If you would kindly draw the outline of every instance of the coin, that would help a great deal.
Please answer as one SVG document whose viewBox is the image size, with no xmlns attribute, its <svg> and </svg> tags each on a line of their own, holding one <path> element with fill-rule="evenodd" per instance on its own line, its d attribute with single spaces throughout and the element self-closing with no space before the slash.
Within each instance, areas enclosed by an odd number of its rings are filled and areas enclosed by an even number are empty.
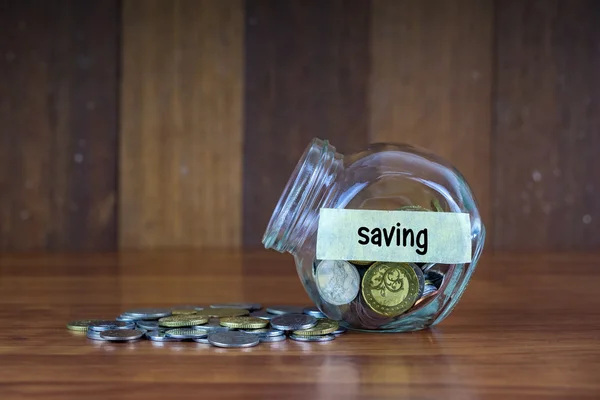
<svg viewBox="0 0 600 400">
<path fill-rule="evenodd" d="M 255 317 L 243 316 L 238 317 L 225 317 L 220 320 L 220 324 L 227 327 L 237 329 L 253 329 L 262 328 L 266 327 L 269 323 L 267 320 Z"/>
<path fill-rule="evenodd" d="M 416 301 L 415 306 L 418 305 L 419 305 L 437 295 L 438 293 L 437 288 L 436 290 L 425 293 L 421 298 Z"/>
<path fill-rule="evenodd" d="M 435 263 L 427 263 L 419 266 L 424 273 L 427 273 L 432 267 L 436 265 Z"/>
<path fill-rule="evenodd" d="M 132 309 L 125 312 L 122 316 L 128 316 L 137 319 L 144 319 L 148 320 L 152 319 L 156 319 L 164 317 L 171 315 L 171 309 L 167 308 L 140 308 L 136 309 Z"/>
<path fill-rule="evenodd" d="M 430 281 L 436 288 L 440 288 L 443 282 L 444 276 L 444 274 L 439 271 L 437 271 L 429 270 L 425 275 L 425 279 Z"/>
<path fill-rule="evenodd" d="M 331 333 L 337 336 L 343 334 L 347 332 L 347 329 L 345 327 L 339 326 L 338 329 Z"/>
<path fill-rule="evenodd" d="M 221 318 L 224 317 L 228 317 L 248 315 L 249 311 L 245 309 L 235 308 L 206 308 L 202 310 L 198 310 L 197 314 L 198 316 L 215 317 Z"/>
<path fill-rule="evenodd" d="M 363 266 L 368 266 L 375 262 L 373 261 L 366 261 L 354 260 L 350 260 L 349 262 L 356 265 Z"/>
<path fill-rule="evenodd" d="M 315 278 L 318 291 L 324 301 L 334 305 L 341 305 L 350 303 L 358 295 L 360 284 L 360 277 L 356 268 L 351 263 L 341 260 L 325 260 L 320 262 L 316 269 Z"/>
<path fill-rule="evenodd" d="M 425 285 L 425 288 L 422 297 L 426 297 L 437 291 L 437 289 L 434 285 L 430 284 L 431 285 Z"/>
<path fill-rule="evenodd" d="M 356 300 L 351 303 L 348 310 L 344 315 L 343 319 L 352 326 L 365 329 L 377 329 L 382 326 L 393 321 L 391 317 L 384 316 L 372 310 L 366 303 L 362 294 L 359 294 Z"/>
<path fill-rule="evenodd" d="M 409 263 L 409 264 L 413 269 L 418 279 L 419 285 L 418 290 L 417 299 L 421 297 L 422 297 L 425 285 L 425 280 L 423 272 L 417 265 L 413 263 Z"/>
<path fill-rule="evenodd" d="M 196 338 L 192 339 L 194 342 L 206 344 L 210 344 L 210 343 L 207 337 L 203 338 Z"/>
<path fill-rule="evenodd" d="M 259 311 L 251 312 L 249 315 L 252 317 L 256 317 L 268 320 L 272 319 L 277 314 L 272 314 L 262 310 Z"/>
<path fill-rule="evenodd" d="M 67 329 L 74 331 L 80 331 L 84 332 L 88 330 L 88 327 L 90 323 L 98 322 L 98 320 L 74 320 L 76 321 L 72 321 L 67 324 Z"/>
<path fill-rule="evenodd" d="M 278 342 L 287 340 L 285 335 L 273 336 L 267 336 L 259 335 L 259 341 L 262 342 Z"/>
<path fill-rule="evenodd" d="M 154 330 L 156 331 L 149 331 L 144 335 L 150 340 L 160 342 L 172 342 L 179 341 L 179 339 L 176 339 L 171 337 L 167 337 L 166 335 L 166 331 L 158 330 Z"/>
<path fill-rule="evenodd" d="M 333 320 L 327 319 L 319 319 L 314 327 L 306 329 L 298 330 L 294 330 L 293 333 L 294 335 L 303 336 L 315 336 L 326 335 L 335 332 L 339 327 L 338 322 Z"/>
<path fill-rule="evenodd" d="M 106 340 L 113 341 L 128 341 L 140 339 L 144 334 L 145 332 L 139 330 L 133 329 L 116 329 L 110 330 L 100 332 L 100 336 Z"/>
<path fill-rule="evenodd" d="M 88 325 L 88 329 L 98 332 L 109 330 L 120 329 L 135 329 L 135 323 L 131 322 L 124 321 L 108 320 L 99 320 L 93 322 Z"/>
<path fill-rule="evenodd" d="M 279 305 L 275 306 L 267 307 L 266 311 L 271 314 L 281 315 L 283 314 L 292 313 L 301 314 L 303 311 L 304 307 L 298 306 Z"/>
<path fill-rule="evenodd" d="M 230 329 L 229 328 L 225 326 L 221 326 L 219 322 L 209 321 L 208 323 L 201 325 L 191 327 L 195 329 L 200 329 L 208 331 L 227 331 Z"/>
<path fill-rule="evenodd" d="M 213 304 L 209 307 L 214 308 L 228 308 L 245 309 L 250 311 L 259 310 L 262 308 L 261 304 L 257 303 L 221 303 L 219 304 Z"/>
<path fill-rule="evenodd" d="M 176 315 L 162 318 L 158 321 L 160 326 L 173 327 L 185 327 L 197 325 L 201 325 L 209 321 L 206 316 L 198 315 Z"/>
<path fill-rule="evenodd" d="M 259 341 L 259 336 L 237 331 L 228 331 L 226 332 L 209 332 L 208 339 L 209 343 L 215 346 L 220 347 L 228 348 L 239 347 L 250 347 L 258 345 Z"/>
<path fill-rule="evenodd" d="M 317 319 L 314 317 L 304 314 L 284 314 L 271 319 L 271 325 L 273 328 L 285 331 L 304 329 L 308 329 L 316 325 Z"/>
<path fill-rule="evenodd" d="M 137 320 L 136 323 L 137 327 L 148 330 L 153 331 L 151 330 L 156 330 L 160 327 L 158 321 L 153 321 L 155 320 L 150 321 L 146 320 Z"/>
<path fill-rule="evenodd" d="M 413 268 L 407 263 L 376 262 L 367 271 L 362 281 L 362 293 L 366 303 L 372 310 L 381 315 L 392 317 L 401 314 L 410 308 L 416 301 L 419 289 L 419 280 Z"/>
<path fill-rule="evenodd" d="M 121 315 L 117 317 L 116 316 L 115 320 L 125 322 L 135 322 L 136 320 L 135 318 L 125 315 Z"/>
<path fill-rule="evenodd" d="M 177 328 L 179 329 L 174 329 L 166 331 L 166 336 L 177 339 L 193 339 L 205 337 L 208 335 L 208 332 L 205 330 L 190 328 Z"/>
<path fill-rule="evenodd" d="M 309 315 L 310 315 L 316 318 L 326 318 L 326 317 L 318 308 L 313 306 L 314 307 L 307 307 L 303 309 L 303 313 Z"/>
<path fill-rule="evenodd" d="M 198 312 L 194 309 L 191 310 L 187 309 L 172 309 L 171 313 L 173 314 L 171 315 L 192 315 L 197 313 Z"/>
<path fill-rule="evenodd" d="M 86 333 L 87 338 L 93 340 L 101 341 L 105 341 L 108 340 L 100 336 L 100 332 L 89 330 Z"/>
<path fill-rule="evenodd" d="M 289 338 L 296 341 L 307 342 L 323 342 L 335 340 L 336 336 L 332 334 L 325 335 L 311 336 L 303 336 L 292 334 L 289 337 Z"/>
<path fill-rule="evenodd" d="M 260 329 L 242 330 L 242 332 L 253 334 L 261 336 L 280 336 L 285 335 L 285 332 L 277 329 L 261 328 L 263 329 Z"/>
</svg>

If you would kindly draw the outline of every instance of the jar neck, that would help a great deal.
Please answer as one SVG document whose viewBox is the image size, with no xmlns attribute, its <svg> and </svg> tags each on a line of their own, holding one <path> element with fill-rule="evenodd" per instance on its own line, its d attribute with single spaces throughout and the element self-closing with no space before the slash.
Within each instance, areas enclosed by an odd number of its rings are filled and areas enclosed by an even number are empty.
<svg viewBox="0 0 600 400">
<path fill-rule="evenodd" d="M 271 218 L 263 238 L 263 243 L 266 249 L 272 248 L 280 252 L 289 252 L 294 254 L 297 250 L 316 228 L 320 208 L 332 206 L 336 197 L 337 189 L 337 181 L 343 170 L 343 155 L 336 152 L 335 147 L 331 146 L 326 140 L 314 139 L 305 151 L 288 182 Z"/>
</svg>

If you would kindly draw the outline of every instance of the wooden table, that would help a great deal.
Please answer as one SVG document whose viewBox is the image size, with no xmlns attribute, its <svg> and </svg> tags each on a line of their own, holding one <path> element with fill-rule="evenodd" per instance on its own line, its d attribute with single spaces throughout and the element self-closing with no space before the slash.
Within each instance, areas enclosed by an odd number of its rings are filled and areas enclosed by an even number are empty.
<svg viewBox="0 0 600 400">
<path fill-rule="evenodd" d="M 308 304 L 308 300 L 297 278 L 291 257 L 267 252 L 215 252 L 98 254 L 94 255 L 3 255 L 0 264 L 0 399 L 31 397 L 47 399 L 168 399 L 190 397 L 201 399 L 230 398 L 259 399 L 319 399 L 398 398 L 443 399 L 600 398 L 600 254 L 488 255 L 480 264 L 471 283 L 453 314 L 435 329 L 407 334 L 379 334 L 349 333 L 330 343 L 300 343 L 289 341 L 244 349 L 221 349 L 194 343 L 155 343 L 147 341 L 123 344 L 91 341 L 65 329 L 65 322 L 79 318 L 114 317 L 129 308 L 140 306 L 190 304 L 247 300 L 269 304 Z"/>
</svg>

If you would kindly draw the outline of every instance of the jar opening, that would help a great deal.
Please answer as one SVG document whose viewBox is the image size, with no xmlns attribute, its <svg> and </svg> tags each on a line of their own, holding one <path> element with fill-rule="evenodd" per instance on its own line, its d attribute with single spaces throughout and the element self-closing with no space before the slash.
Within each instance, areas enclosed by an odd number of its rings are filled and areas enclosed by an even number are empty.
<svg viewBox="0 0 600 400">
<path fill-rule="evenodd" d="M 280 252 L 291 251 L 299 240 L 299 235 L 310 219 L 308 214 L 318 214 L 318 210 L 328 196 L 326 190 L 330 188 L 332 179 L 341 168 L 343 156 L 335 151 L 335 147 L 331 146 L 328 141 L 316 138 L 311 141 L 295 168 L 275 208 L 262 240 L 265 248 L 272 248 Z"/>
</svg>

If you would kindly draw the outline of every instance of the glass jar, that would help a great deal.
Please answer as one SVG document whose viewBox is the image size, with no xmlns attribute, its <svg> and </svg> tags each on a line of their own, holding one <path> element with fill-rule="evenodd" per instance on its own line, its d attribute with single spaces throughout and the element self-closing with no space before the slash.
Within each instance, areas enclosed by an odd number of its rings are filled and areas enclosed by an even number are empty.
<svg viewBox="0 0 600 400">
<path fill-rule="evenodd" d="M 467 285 L 483 249 L 485 232 L 473 194 L 463 176 L 446 161 L 422 149 L 407 145 L 373 144 L 363 151 L 346 156 L 338 153 L 326 140 L 314 139 L 308 146 L 296 167 L 274 211 L 263 238 L 264 247 L 292 254 L 302 283 L 311 299 L 324 314 L 347 328 L 370 331 L 412 331 L 426 328 L 442 321 L 453 309 Z M 321 209 L 348 210 L 391 210 L 401 212 L 404 217 L 409 212 L 421 212 L 412 215 L 464 216 L 466 227 L 463 236 L 468 244 L 469 262 L 440 262 L 418 263 L 403 259 L 379 261 L 376 257 L 368 260 L 317 260 L 319 217 Z M 338 292 L 327 292 L 332 287 L 324 288 L 327 284 L 338 285 Z M 377 297 L 390 307 L 384 307 L 377 302 Z M 339 230 L 345 230 L 347 224 L 340 222 Z"/>
</svg>

